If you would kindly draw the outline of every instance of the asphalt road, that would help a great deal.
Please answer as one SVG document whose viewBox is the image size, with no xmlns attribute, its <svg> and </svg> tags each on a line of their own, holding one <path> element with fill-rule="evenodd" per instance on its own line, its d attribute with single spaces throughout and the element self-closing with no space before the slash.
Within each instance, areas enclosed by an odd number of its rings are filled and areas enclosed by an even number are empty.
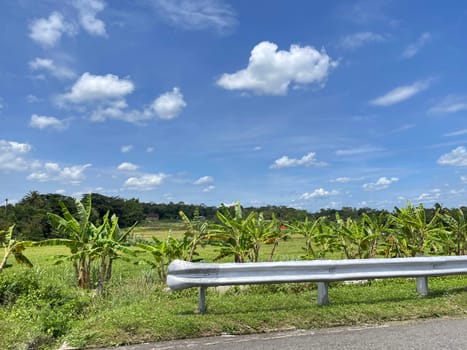
<svg viewBox="0 0 467 350">
<path fill-rule="evenodd" d="M 415 350 L 467 349 L 467 318 L 465 319 L 440 319 L 412 322 L 391 323 L 383 325 L 363 327 L 343 327 L 314 330 L 296 330 L 292 331 L 241 336 L 225 335 L 223 336 L 163 342 L 102 349 L 97 350 L 171 350 L 175 349 L 206 350 L 270 350 L 274 349 L 289 350 L 315 349 L 376 350 L 408 349 Z"/>
</svg>

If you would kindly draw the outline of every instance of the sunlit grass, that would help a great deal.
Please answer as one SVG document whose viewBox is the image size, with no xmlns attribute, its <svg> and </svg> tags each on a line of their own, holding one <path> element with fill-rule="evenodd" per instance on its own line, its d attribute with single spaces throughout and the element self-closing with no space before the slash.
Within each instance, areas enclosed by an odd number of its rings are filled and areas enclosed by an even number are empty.
<svg viewBox="0 0 467 350">
<path fill-rule="evenodd" d="M 11 266 L 0 277 L 27 274 L 35 275 L 41 283 L 39 291 L 21 296 L 17 304 L 0 307 L 0 349 L 37 348 L 57 348 L 65 341 L 70 345 L 78 347 L 107 346 L 229 333 L 234 334 L 261 332 L 284 329 L 299 329 L 382 323 L 394 320 L 403 320 L 432 317 L 467 317 L 467 276 L 454 276 L 429 279 L 430 296 L 423 298 L 416 294 L 415 279 L 394 279 L 371 281 L 359 284 L 331 283 L 329 291 L 330 306 L 317 306 L 316 283 L 261 285 L 229 288 L 225 293 L 210 287 L 207 292 L 207 314 L 197 314 L 198 296 L 197 288 L 176 292 L 167 291 L 158 282 L 157 274 L 147 264 L 138 264 L 144 257 L 151 258 L 145 251 L 127 261 L 115 260 L 113 276 L 102 297 L 96 296 L 94 291 L 82 291 L 77 288 L 73 269 L 69 261 L 56 266 L 54 256 L 69 254 L 68 248 L 61 246 L 46 247 L 28 247 L 25 252 L 35 266 L 31 270 L 17 265 L 11 257 Z M 303 254 L 304 238 L 298 235 L 279 243 L 274 257 L 275 261 L 298 260 Z M 184 234 L 180 224 L 172 225 L 165 223 L 156 228 L 142 227 L 135 232 L 147 239 L 153 236 L 164 239 L 170 230 L 174 236 Z M 207 246 L 199 248 L 199 257 L 211 262 L 218 254 L 218 247 Z M 267 260 L 273 245 L 263 245 L 261 249 L 261 260 Z M 63 296 L 64 300 L 57 300 L 56 293 Z M 231 256 L 221 261 L 233 261 Z M 341 258 L 336 255 L 329 258 Z M 57 336 L 52 335 L 60 330 Z"/>
</svg>

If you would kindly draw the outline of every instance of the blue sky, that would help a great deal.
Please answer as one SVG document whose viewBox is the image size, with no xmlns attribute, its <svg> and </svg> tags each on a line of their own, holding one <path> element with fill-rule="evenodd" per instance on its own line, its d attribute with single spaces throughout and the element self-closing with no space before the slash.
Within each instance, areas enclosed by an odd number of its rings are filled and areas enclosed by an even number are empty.
<svg viewBox="0 0 467 350">
<path fill-rule="evenodd" d="M 246 206 L 283 205 L 315 211 L 321 208 L 359 207 L 388 208 L 405 205 L 407 200 L 431 207 L 436 201 L 448 207 L 467 205 L 467 86 L 465 68 L 467 60 L 467 4 L 463 1 L 382 1 L 150 0 L 2 1 L 0 16 L 0 196 L 14 202 L 32 190 L 75 196 L 90 192 L 154 202 L 182 202 L 215 205 L 239 201 Z"/>
</svg>

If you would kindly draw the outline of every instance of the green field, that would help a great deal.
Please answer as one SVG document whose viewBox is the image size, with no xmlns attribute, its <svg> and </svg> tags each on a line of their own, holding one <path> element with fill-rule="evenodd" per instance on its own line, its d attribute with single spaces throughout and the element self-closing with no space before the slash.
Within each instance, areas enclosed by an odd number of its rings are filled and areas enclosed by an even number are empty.
<svg viewBox="0 0 467 350">
<path fill-rule="evenodd" d="M 114 269 L 114 275 L 102 296 L 97 296 L 94 290 L 84 291 L 77 288 L 70 262 L 55 266 L 53 255 L 69 254 L 65 246 L 27 248 L 25 253 L 34 264 L 34 268 L 28 269 L 14 263 L 0 275 L 0 299 L 3 305 L 0 309 L 0 349 L 54 349 L 64 343 L 81 348 L 88 347 L 117 345 L 230 333 L 234 334 L 264 332 L 287 329 L 301 329 L 350 325 L 377 324 L 390 321 L 434 317 L 467 317 L 467 276 L 456 276 L 429 279 L 430 297 L 422 298 L 416 294 L 414 280 L 401 279 L 374 281 L 358 284 L 332 283 L 329 290 L 330 306 L 317 306 L 316 285 L 308 283 L 252 286 L 244 288 L 235 287 L 223 292 L 209 289 L 207 295 L 208 314 L 196 314 L 198 299 L 197 289 L 174 292 L 166 291 L 160 284 L 154 271 L 147 265 L 133 263 L 147 256 L 147 252 L 133 258 L 131 262 L 117 260 Z M 299 259 L 302 253 L 303 238 L 295 236 L 287 241 L 280 243 L 274 260 L 286 260 Z M 171 231 L 174 236 L 182 233 L 180 224 L 164 224 L 163 226 L 138 228 L 135 232 L 136 237 L 147 239 L 154 235 L 163 238 Z M 199 250 L 200 256 L 208 262 L 216 255 L 216 247 L 207 247 Z M 262 256 L 267 257 L 271 246 L 264 245 Z"/>
</svg>

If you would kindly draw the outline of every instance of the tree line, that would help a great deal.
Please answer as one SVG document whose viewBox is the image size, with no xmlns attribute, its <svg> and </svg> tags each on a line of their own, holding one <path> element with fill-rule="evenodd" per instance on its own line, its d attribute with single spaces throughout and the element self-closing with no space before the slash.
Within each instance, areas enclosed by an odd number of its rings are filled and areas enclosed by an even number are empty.
<svg viewBox="0 0 467 350">
<path fill-rule="evenodd" d="M 209 206 L 202 204 L 190 204 L 182 202 L 175 203 L 171 202 L 167 203 L 141 202 L 135 198 L 126 199 L 116 196 L 107 196 L 92 192 L 93 205 L 91 214 L 91 219 L 97 222 L 104 216 L 107 211 L 119 218 L 119 226 L 124 227 L 130 227 L 136 223 L 149 225 L 148 218 L 160 220 L 181 220 L 179 213 L 183 212 L 188 217 L 194 217 L 195 213 L 205 220 L 218 223 L 219 219 L 216 213 L 223 207 Z M 18 237 L 27 240 L 40 240 L 59 237 L 60 233 L 53 229 L 46 213 L 61 214 L 60 202 L 64 203 L 74 214 L 75 198 L 58 194 L 41 194 L 36 191 L 31 191 L 18 202 L 14 204 L 6 202 L 0 209 L 0 229 L 6 230 L 15 223 L 15 231 Z M 388 215 L 388 211 L 369 208 L 342 207 L 341 209 L 321 209 L 317 212 L 311 213 L 305 210 L 281 206 L 268 205 L 259 207 L 241 207 L 246 216 L 253 212 L 262 213 L 264 220 L 270 220 L 274 217 L 280 222 L 304 221 L 307 217 L 313 220 L 323 217 L 332 222 L 336 221 L 337 216 L 345 220 L 349 218 L 359 221 L 366 215 L 370 216 L 383 214 Z M 433 208 L 424 208 L 428 220 L 432 219 L 437 211 L 449 212 L 455 209 L 444 208 L 439 204 L 435 204 Z M 462 211 L 467 215 L 467 207 L 460 207 Z"/>
</svg>

